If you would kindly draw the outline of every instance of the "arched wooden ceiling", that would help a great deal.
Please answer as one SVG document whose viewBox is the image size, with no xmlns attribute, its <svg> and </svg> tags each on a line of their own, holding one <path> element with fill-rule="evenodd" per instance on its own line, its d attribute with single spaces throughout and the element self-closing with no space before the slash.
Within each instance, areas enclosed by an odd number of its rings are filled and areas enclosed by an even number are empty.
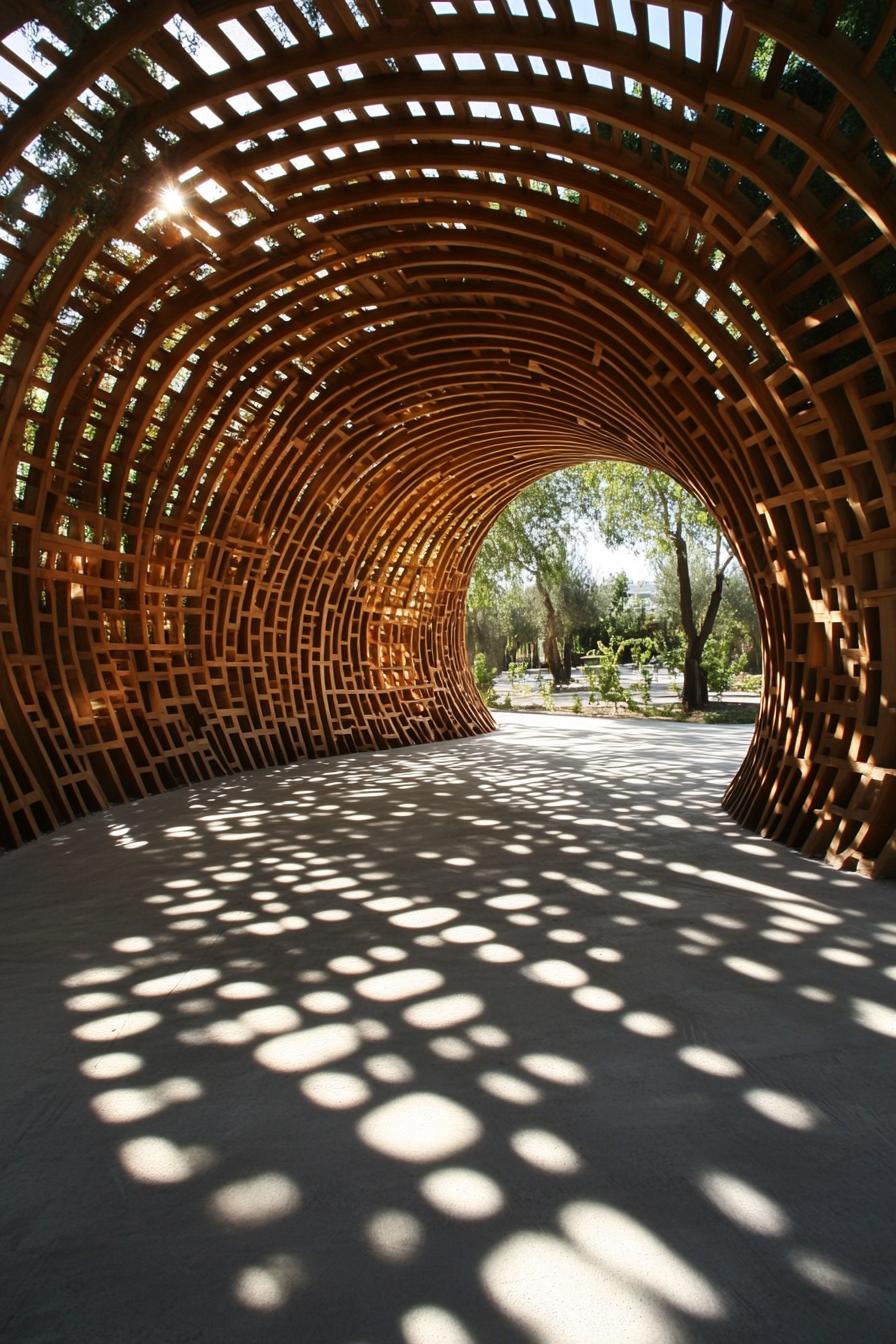
<svg viewBox="0 0 896 1344">
<path fill-rule="evenodd" d="M 2 359 L 0 827 L 8 845 L 121 798 L 299 756 L 431 740 L 489 728 L 464 663 L 463 600 L 476 549 L 492 520 L 517 491 L 545 472 L 596 456 L 662 467 L 698 493 L 724 522 L 755 590 L 765 641 L 766 685 L 756 738 L 726 803 L 747 826 L 841 864 L 884 875 L 896 867 L 896 550 L 894 372 L 896 294 L 892 2 L 556 0 L 279 0 L 275 3 L 36 0 L 32 21 L 2 45 Z"/>
</svg>

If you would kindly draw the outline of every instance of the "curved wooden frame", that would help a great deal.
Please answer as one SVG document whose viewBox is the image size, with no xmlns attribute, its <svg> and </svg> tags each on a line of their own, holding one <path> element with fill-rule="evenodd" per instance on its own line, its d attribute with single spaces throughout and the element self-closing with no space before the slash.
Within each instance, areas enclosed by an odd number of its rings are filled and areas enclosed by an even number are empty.
<svg viewBox="0 0 896 1344">
<path fill-rule="evenodd" d="M 723 523 L 754 588 L 763 633 L 766 681 L 756 737 L 725 802 L 736 818 L 764 834 L 875 875 L 896 872 L 896 539 L 893 316 L 896 305 L 892 93 L 879 74 L 896 41 L 896 3 L 855 43 L 838 23 L 841 4 L 730 2 L 699 0 L 662 7 L 619 3 L 323 0 L 315 7 L 282 0 L 263 14 L 244 0 L 107 4 L 97 32 L 39 0 L 27 44 L 13 36 L 4 48 L 7 119 L 2 140 L 0 474 L 0 839 L 11 845 L 99 806 L 220 773 L 314 754 L 390 746 L 489 730 L 463 654 L 463 599 L 477 547 L 500 509 L 542 473 L 594 457 L 623 458 L 666 470 L 700 495 Z M 793 88 L 791 52 L 815 69 L 807 102 Z M 166 188 L 182 193 L 182 212 L 162 208 Z"/>
</svg>

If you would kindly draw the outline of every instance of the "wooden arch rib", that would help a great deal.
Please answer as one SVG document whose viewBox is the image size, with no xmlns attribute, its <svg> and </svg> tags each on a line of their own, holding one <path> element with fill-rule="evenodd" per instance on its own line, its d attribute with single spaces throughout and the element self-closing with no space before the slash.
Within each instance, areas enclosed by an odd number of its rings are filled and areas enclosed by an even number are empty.
<svg viewBox="0 0 896 1344">
<path fill-rule="evenodd" d="M 763 631 L 766 679 L 758 733 L 726 802 L 740 821 L 793 845 L 878 875 L 896 870 L 896 535 L 893 335 L 896 286 L 892 72 L 896 3 L 864 29 L 839 1 L 720 4 L 510 0 L 336 0 L 262 7 L 232 0 L 105 5 L 97 32 L 72 19 L 73 7 L 39 0 L 28 43 L 12 34 L 4 47 L 0 323 L 3 418 L 0 422 L 0 830 L 7 845 L 107 803 L 220 773 L 316 754 L 431 740 L 491 727 L 464 666 L 463 599 L 478 545 L 502 506 L 540 474 L 597 456 L 661 467 L 695 490 L 722 520 L 753 584 Z M 178 185 L 185 211 L 166 216 L 160 193 Z M 794 80 L 795 59 L 811 63 L 812 78 Z"/>
</svg>

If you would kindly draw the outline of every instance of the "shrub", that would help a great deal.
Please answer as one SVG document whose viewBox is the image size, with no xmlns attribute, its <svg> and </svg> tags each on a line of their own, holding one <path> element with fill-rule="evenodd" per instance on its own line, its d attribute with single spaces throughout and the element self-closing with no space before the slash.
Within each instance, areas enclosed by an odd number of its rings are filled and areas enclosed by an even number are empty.
<svg viewBox="0 0 896 1344">
<path fill-rule="evenodd" d="M 493 708 L 496 703 L 496 695 L 494 689 L 494 684 L 497 674 L 497 669 L 488 667 L 487 659 L 484 652 L 480 651 L 475 654 L 473 662 L 473 674 L 475 683 L 484 702 L 488 706 Z"/>
<path fill-rule="evenodd" d="M 523 681 L 526 670 L 526 664 L 523 662 L 509 662 L 508 669 L 508 675 L 510 682 L 511 691 L 515 692 Z"/>
<path fill-rule="evenodd" d="M 719 697 L 730 688 L 736 675 L 743 672 L 747 664 L 747 655 L 735 651 L 747 633 L 742 623 L 733 620 L 723 623 L 718 623 L 715 631 L 707 639 L 701 659 L 701 665 L 706 675 L 708 688 Z"/>
<path fill-rule="evenodd" d="M 597 680 L 601 698 L 614 704 L 614 710 L 618 713 L 618 704 L 627 702 L 628 697 L 622 685 L 619 673 L 619 656 L 622 646 L 620 641 L 612 644 L 598 643 L 597 649 L 598 653 Z"/>
</svg>

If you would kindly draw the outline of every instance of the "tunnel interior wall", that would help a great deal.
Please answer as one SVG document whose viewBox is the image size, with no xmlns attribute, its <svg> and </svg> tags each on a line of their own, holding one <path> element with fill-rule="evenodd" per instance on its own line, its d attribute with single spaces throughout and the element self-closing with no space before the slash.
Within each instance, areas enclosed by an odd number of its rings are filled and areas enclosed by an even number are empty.
<svg viewBox="0 0 896 1344">
<path fill-rule="evenodd" d="M 6 846 L 125 798 L 304 756 L 396 746 L 489 730 L 463 651 L 463 600 L 478 545 L 505 503 L 545 472 L 593 458 L 623 459 L 670 472 L 720 518 L 754 589 L 764 637 L 765 683 L 756 737 L 725 803 L 749 827 L 842 865 L 885 876 L 896 867 L 896 431 L 894 427 L 894 11 L 835 5 L 695 5 L 457 5 L 329 3 L 262 7 L 199 1 L 187 7 L 104 5 L 100 19 L 51 3 L 4 43 L 0 349 L 0 833 Z"/>
</svg>

